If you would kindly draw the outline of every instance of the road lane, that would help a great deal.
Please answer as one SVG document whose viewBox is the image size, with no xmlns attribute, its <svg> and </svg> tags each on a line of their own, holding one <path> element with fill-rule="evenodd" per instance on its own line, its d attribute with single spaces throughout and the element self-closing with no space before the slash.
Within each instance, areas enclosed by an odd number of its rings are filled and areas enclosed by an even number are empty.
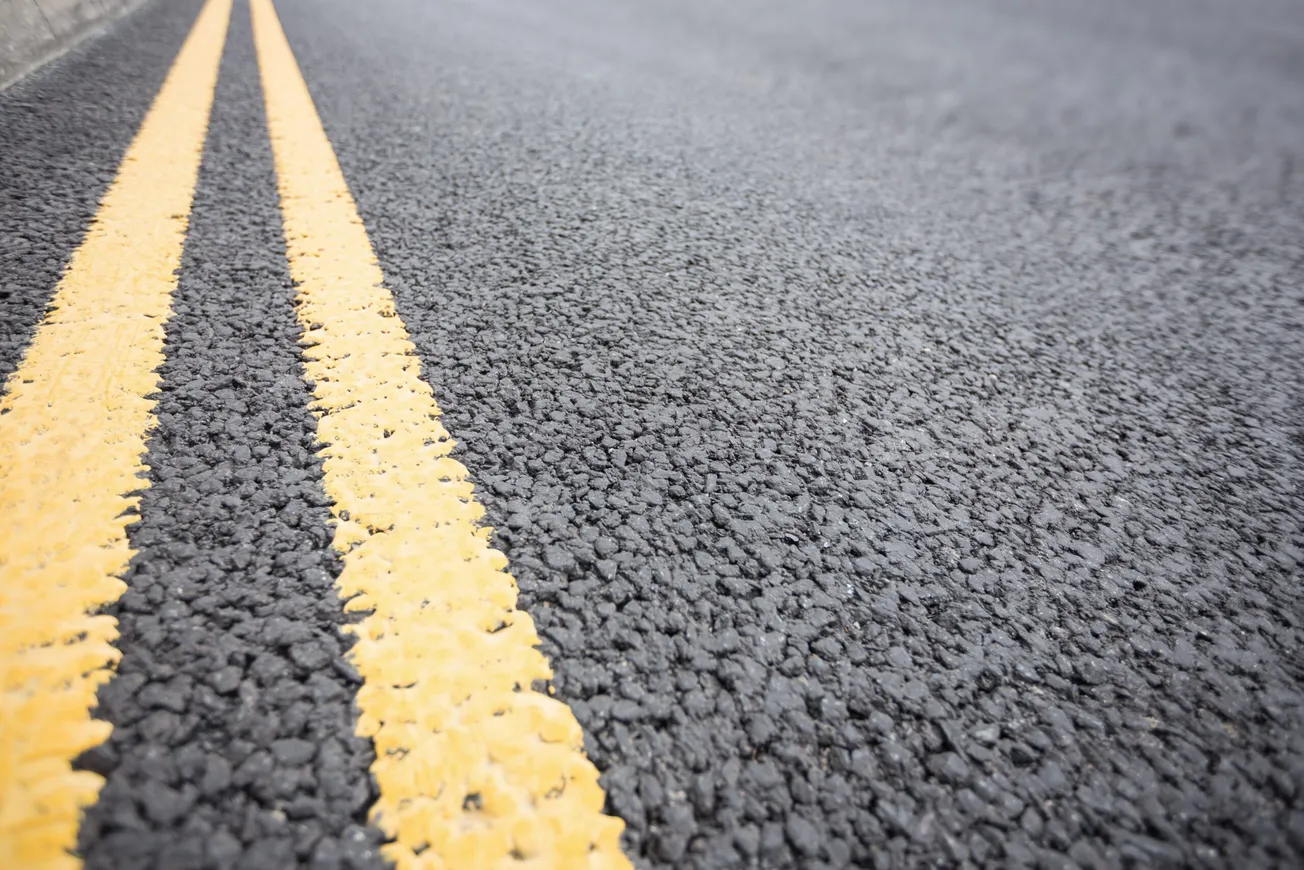
<svg viewBox="0 0 1304 870">
<path fill-rule="evenodd" d="M 1304 555 L 1304 304 L 1299 13 L 1287 2 L 936 0 L 914 3 L 550 0 L 280 2 L 276 6 L 308 88 L 351 196 L 305 206 L 342 186 L 320 158 L 281 160 L 300 189 L 285 217 L 304 228 L 354 202 L 380 269 L 413 348 L 461 463 L 521 589 L 515 608 L 537 626 L 556 698 L 571 709 L 636 867 L 1050 866 L 1294 866 L 1304 854 L 1304 701 L 1297 652 L 1304 639 L 1298 584 Z M 369 738 L 353 738 L 355 700 L 368 735 L 387 690 L 370 637 L 354 649 L 335 581 L 354 586 L 332 548 L 331 503 L 350 499 L 322 468 L 310 398 L 335 396 L 318 358 L 306 386 L 246 3 L 237 5 L 170 325 L 149 467 L 119 619 L 121 671 L 99 694 L 112 737 L 78 763 L 108 779 L 81 829 L 88 867 L 378 867 L 385 834 L 366 820 L 387 790 Z M 72 241 L 49 239 L 32 265 L 9 252 L 4 353 L 22 350 Z M 147 74 L 111 48 L 114 35 L 21 87 L 57 96 L 72 131 L 107 114 L 82 103 L 75 70 Z M 164 66 L 196 7 L 153 5 L 140 53 Z M 16 191 L 67 191 L 71 175 L 39 179 L 41 148 L 62 164 L 49 119 L 34 127 L 46 143 L 21 147 Z M 329 234 L 290 232 L 299 278 L 315 276 L 303 258 Z M 0 131 L 43 112 L 0 94 Z M 105 158 L 92 156 L 74 188 L 98 197 Z M 455 832 L 400 834 L 413 851 Z M 68 137 L 70 144 L 126 142 L 109 131 Z M 443 660 L 405 676 L 443 679 Z"/>
<path fill-rule="evenodd" d="M 163 328 L 168 317 L 231 6 L 230 0 L 211 0 L 198 18 L 53 295 L 50 305 L 15 371 L 7 378 L 0 407 L 0 513 L 6 518 L 0 537 L 0 655 L 4 791 L 22 797 L 6 799 L 0 835 L 0 858 L 8 867 L 71 867 L 81 809 L 94 800 L 102 781 L 95 773 L 71 768 L 76 756 L 104 741 L 110 727 L 90 717 L 96 694 L 118 659 L 116 620 L 96 610 L 115 601 L 126 588 L 119 578 L 132 555 L 124 528 L 135 519 L 147 430 L 152 426 L 156 370 L 162 359 Z"/>
<path fill-rule="evenodd" d="M 1300 701 L 1301 409 L 1301 102 L 1289 48 L 1300 17 L 1282 4 L 898 3 L 385 2 L 368 5 L 283 2 L 280 14 L 405 321 L 518 580 L 564 698 L 576 712 L 635 861 L 656 867 L 1008 865 L 1272 866 L 1297 860 L 1304 749 Z"/>
</svg>

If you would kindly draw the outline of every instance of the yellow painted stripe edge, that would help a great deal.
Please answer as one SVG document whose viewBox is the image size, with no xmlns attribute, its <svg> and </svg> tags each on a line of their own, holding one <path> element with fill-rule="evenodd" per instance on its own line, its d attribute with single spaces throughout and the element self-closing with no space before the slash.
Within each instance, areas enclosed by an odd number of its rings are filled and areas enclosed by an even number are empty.
<svg viewBox="0 0 1304 870">
<path fill-rule="evenodd" d="M 345 561 L 337 586 L 349 610 L 366 611 L 350 656 L 365 681 L 358 694 L 359 733 L 374 740 L 377 756 L 373 771 L 380 790 L 371 818 L 394 840 L 383 851 L 399 870 L 447 868 L 629 868 L 618 842 L 624 823 L 601 812 L 605 801 L 596 770 L 583 753 L 581 729 L 567 706 L 532 687 L 551 676 L 529 615 L 516 609 L 517 588 L 502 554 L 493 549 L 465 467 L 449 456 L 453 446 L 393 301 L 333 151 L 270 0 L 250 0 L 281 201 L 287 251 L 305 338 L 304 368 L 314 390 L 325 485 L 337 523 L 335 542 Z"/>
<path fill-rule="evenodd" d="M 106 739 L 111 726 L 90 716 L 98 690 L 118 660 L 116 619 L 96 612 L 119 597 L 125 588 L 120 578 L 132 555 L 125 533 L 143 487 L 145 439 L 151 426 L 164 334 L 185 236 L 231 9 L 231 0 L 210 0 L 201 11 L 53 295 L 50 308 L 0 400 L 0 642 L 0 867 L 39 870 L 80 867 L 74 852 L 81 810 L 99 795 L 101 776 L 71 769 L 75 757 Z"/>
</svg>

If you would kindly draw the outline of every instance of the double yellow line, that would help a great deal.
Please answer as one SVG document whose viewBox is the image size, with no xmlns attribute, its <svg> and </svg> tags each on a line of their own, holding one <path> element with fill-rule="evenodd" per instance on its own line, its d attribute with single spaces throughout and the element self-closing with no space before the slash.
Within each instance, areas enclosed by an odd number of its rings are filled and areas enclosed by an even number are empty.
<svg viewBox="0 0 1304 870">
<path fill-rule="evenodd" d="M 517 590 L 502 554 L 491 548 L 466 469 L 450 456 L 453 445 L 420 367 L 301 73 L 269 0 L 250 0 L 298 316 L 305 333 L 304 369 L 314 388 L 325 487 L 336 519 L 335 545 L 344 557 L 338 588 L 348 610 L 365 612 L 351 656 L 364 681 L 358 693 L 359 733 L 374 739 L 379 796 L 370 816 L 391 840 L 384 854 L 400 868 L 629 868 L 619 848 L 621 820 L 601 814 L 604 798 L 596 770 L 583 754 L 581 730 L 568 707 L 531 686 L 551 675 L 529 615 L 515 609 Z M 0 401 L 0 724 L 0 868 L 76 868 L 75 842 L 81 810 L 99 794 L 100 776 L 72 769 L 73 758 L 107 738 L 110 724 L 91 718 L 97 687 L 110 678 L 117 659 L 115 619 L 97 612 L 125 591 L 120 577 L 132 556 L 125 531 L 145 485 L 145 438 L 152 425 L 156 377 L 231 10 L 231 0 L 208 0 L 54 294 L 51 309 Z"/>
</svg>

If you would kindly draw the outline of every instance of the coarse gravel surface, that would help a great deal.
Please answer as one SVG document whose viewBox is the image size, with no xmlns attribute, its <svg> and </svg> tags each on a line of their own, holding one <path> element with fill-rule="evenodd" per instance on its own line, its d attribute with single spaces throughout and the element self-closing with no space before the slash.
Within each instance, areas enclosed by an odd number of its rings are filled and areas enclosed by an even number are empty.
<svg viewBox="0 0 1304 870">
<path fill-rule="evenodd" d="M 1302 18 L 1283 4 L 977 3 L 485 2 L 436 7 L 398 0 L 368 5 L 285 2 L 281 13 L 408 324 L 557 670 L 558 694 L 575 708 L 637 861 L 651 867 L 998 865 L 1286 866 L 1304 861 L 1301 565 L 1304 561 L 1302 184 L 1294 169 L 1304 142 L 1304 93 L 1295 89 Z"/>
<path fill-rule="evenodd" d="M 1289 0 L 922 0 L 918 3 L 754 0 L 457 0 L 279 0 L 277 8 L 429 379 L 554 665 L 556 694 L 573 708 L 639 868 L 1042 867 L 1287 867 L 1304 865 L 1304 229 L 1304 13 Z M 329 538 L 245 5 L 237 3 L 177 296 L 132 573 L 121 605 L 123 663 L 100 706 L 117 730 L 85 763 L 110 780 L 81 837 L 89 867 L 378 867 L 368 826 L 370 744 L 351 738 L 351 692 Z M 0 205 L 0 237 L 38 219 L 51 228 L 1 252 L 5 292 L 0 363 L 12 367 L 130 132 L 198 5 L 157 5 L 0 97 L 0 153 L 21 156 Z M 73 205 L 51 207 L 75 177 L 41 172 L 39 142 L 60 142 L 56 118 L 90 157 Z M 146 96 L 110 110 L 75 95 L 81 69 L 118 70 Z M 15 117 L 47 118 L 11 144 Z"/>
<path fill-rule="evenodd" d="M 127 577 L 128 590 L 110 611 L 120 622 L 122 658 L 116 678 L 101 690 L 99 715 L 115 725 L 110 740 L 82 758 L 81 765 L 107 776 L 107 783 L 82 825 L 79 845 L 89 870 L 254 870 L 379 868 L 380 832 L 365 823 L 374 792 L 367 770 L 375 757 L 369 741 L 354 737 L 352 699 L 360 678 L 344 658 L 343 607 L 332 586 L 339 567 L 332 551 L 308 389 L 301 375 L 293 294 L 285 259 L 274 175 L 248 16 L 234 15 L 231 24 L 166 343 L 156 429 L 148 445 L 152 479 L 129 537 L 137 553 Z M 198 4 L 175 15 L 194 17 Z"/>
</svg>

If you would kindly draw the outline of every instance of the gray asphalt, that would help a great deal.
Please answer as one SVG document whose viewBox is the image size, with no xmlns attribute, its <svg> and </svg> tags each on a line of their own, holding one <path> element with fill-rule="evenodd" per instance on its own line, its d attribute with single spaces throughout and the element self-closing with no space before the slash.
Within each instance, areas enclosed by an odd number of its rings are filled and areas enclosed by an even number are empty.
<svg viewBox="0 0 1304 870">
<path fill-rule="evenodd" d="M 1290 0 L 922 0 L 918 2 L 539 0 L 278 0 L 281 17 L 424 366 L 556 671 L 556 694 L 573 708 L 639 868 L 1012 867 L 1304 867 L 1304 7 Z M 89 868 L 376 867 L 378 832 L 365 825 L 371 746 L 349 735 L 352 690 L 307 396 L 297 368 L 293 311 L 245 5 L 237 3 L 175 306 L 135 560 L 121 604 L 123 662 L 98 711 L 117 726 L 111 741 L 82 760 L 109 778 L 81 833 Z M 0 375 L 9 373 L 199 4 L 158 1 L 0 97 Z"/>
</svg>

